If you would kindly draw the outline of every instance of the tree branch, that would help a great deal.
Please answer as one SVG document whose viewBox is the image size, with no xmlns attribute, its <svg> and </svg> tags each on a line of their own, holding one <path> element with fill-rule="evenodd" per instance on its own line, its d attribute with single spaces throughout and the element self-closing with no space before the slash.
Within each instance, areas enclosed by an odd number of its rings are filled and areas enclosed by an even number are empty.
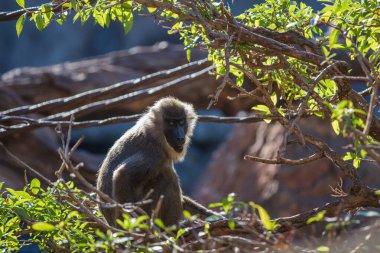
<svg viewBox="0 0 380 253">
<path fill-rule="evenodd" d="M 0 121 L 2 120 L 4 115 L 18 115 L 44 111 L 48 110 L 74 108 L 78 106 L 91 101 L 113 97 L 126 93 L 132 90 L 145 85 L 154 85 L 156 82 L 161 83 L 171 79 L 180 77 L 189 72 L 201 69 L 207 66 L 207 59 L 203 59 L 201 60 L 192 62 L 172 69 L 161 71 L 138 78 L 117 83 L 103 88 L 99 88 L 80 93 L 69 97 L 54 99 L 33 105 L 28 105 L 10 109 L 0 112 Z"/>
<path fill-rule="evenodd" d="M 78 127 L 86 127 L 108 125 L 118 123 L 124 123 L 136 121 L 142 114 L 138 114 L 134 115 L 113 117 L 105 119 L 100 120 L 78 121 L 59 121 L 39 119 L 34 119 L 26 117 L 16 116 L 5 116 L 3 120 L 17 120 L 27 122 L 10 126 L 2 126 L 0 129 L 0 138 L 16 132 L 25 131 L 30 131 L 37 128 L 44 127 L 56 127 L 57 125 Z M 257 114 L 259 115 L 255 115 L 244 117 L 221 117 L 209 115 L 207 116 L 198 116 L 198 121 L 202 122 L 223 123 L 254 123 L 263 121 L 265 119 L 271 119 L 275 120 L 279 118 L 274 116 Z"/>
<path fill-rule="evenodd" d="M 284 158 L 280 157 L 276 159 L 268 159 L 246 155 L 244 157 L 245 160 L 247 160 L 264 163 L 269 164 L 281 164 L 294 165 L 298 165 L 308 163 L 313 161 L 318 160 L 324 157 L 324 156 L 323 152 L 318 152 L 308 157 L 295 160 L 289 159 Z"/>
</svg>

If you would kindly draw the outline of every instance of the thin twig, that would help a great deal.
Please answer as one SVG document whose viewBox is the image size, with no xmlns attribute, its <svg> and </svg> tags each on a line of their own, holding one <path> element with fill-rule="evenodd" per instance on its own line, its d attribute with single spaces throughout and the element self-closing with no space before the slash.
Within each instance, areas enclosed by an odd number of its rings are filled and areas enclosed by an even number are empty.
<svg viewBox="0 0 380 253">
<path fill-rule="evenodd" d="M 40 173 L 31 167 L 16 156 L 8 150 L 2 142 L 0 142 L 0 145 L 6 153 L 9 156 L 18 164 L 27 169 L 41 179 L 47 184 L 52 186 L 53 184 L 54 183 Z"/>
<path fill-rule="evenodd" d="M 207 108 L 208 109 L 210 109 L 212 105 L 215 105 L 218 101 L 220 95 L 226 85 L 229 78 L 230 70 L 230 48 L 233 38 L 233 36 L 230 36 L 228 39 L 227 43 L 226 43 L 224 51 L 225 51 L 225 70 L 226 72 L 223 78 L 223 79 L 222 83 L 218 86 L 216 91 L 214 95 L 212 97 Z"/>
<path fill-rule="evenodd" d="M 244 159 L 247 160 L 264 163 L 269 164 L 281 164 L 294 165 L 298 165 L 308 163 L 313 161 L 318 160 L 324 157 L 324 153 L 323 152 L 319 152 L 305 158 L 298 159 L 294 160 L 292 159 L 288 159 L 280 157 L 276 159 L 268 159 L 257 157 L 252 156 L 248 155 L 244 156 Z"/>
<path fill-rule="evenodd" d="M 75 122 L 65 121 L 45 120 L 41 119 L 34 119 L 26 117 L 18 116 L 6 116 L 7 119 L 12 120 L 20 120 L 26 122 L 26 123 L 9 126 L 3 126 L 0 130 L 0 138 L 16 132 L 25 131 L 30 131 L 30 130 L 42 127 L 56 127 L 57 125 L 66 126 L 72 124 L 72 126 L 78 128 L 83 127 L 100 126 L 113 124 L 118 123 L 125 123 L 137 121 L 141 114 L 135 114 L 137 115 L 123 116 L 113 117 L 105 119 L 99 120 L 79 121 Z M 262 121 L 265 119 L 269 119 L 278 120 L 279 117 L 268 115 L 264 115 L 258 114 L 245 117 L 221 117 L 209 115 L 202 115 L 198 117 L 198 121 L 202 122 L 223 123 L 253 123 Z"/>
</svg>

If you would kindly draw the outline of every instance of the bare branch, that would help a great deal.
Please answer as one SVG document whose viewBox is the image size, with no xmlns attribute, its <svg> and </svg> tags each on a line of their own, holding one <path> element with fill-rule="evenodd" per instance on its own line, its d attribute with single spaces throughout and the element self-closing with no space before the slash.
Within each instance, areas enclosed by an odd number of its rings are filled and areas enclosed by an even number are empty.
<svg viewBox="0 0 380 253">
<path fill-rule="evenodd" d="M 371 124 L 372 126 L 372 122 L 374 115 L 374 111 L 377 105 L 378 101 L 378 92 L 380 83 L 380 79 L 376 78 L 372 86 L 373 88 L 370 101 L 369 108 L 368 112 L 365 126 L 363 130 L 363 134 L 368 135 L 370 130 Z"/>
<path fill-rule="evenodd" d="M 57 125 L 68 126 L 72 124 L 73 127 L 86 127 L 108 125 L 118 123 L 124 123 L 136 121 L 142 114 L 135 114 L 137 115 L 123 116 L 113 117 L 105 119 L 99 120 L 79 121 L 75 122 L 65 121 L 59 121 L 39 119 L 34 119 L 26 117 L 16 116 L 6 116 L 2 119 L 24 121 L 25 123 L 8 126 L 2 126 L 0 129 L 0 138 L 16 132 L 25 131 L 30 131 L 30 130 L 42 127 L 56 127 Z M 209 115 L 209 116 L 202 115 L 198 117 L 198 121 L 202 122 L 223 123 L 254 123 L 262 121 L 265 119 L 270 119 L 277 120 L 279 117 L 268 115 L 263 115 L 259 114 L 245 117 L 221 117 Z"/>
<path fill-rule="evenodd" d="M 354 195 L 350 195 L 342 197 L 337 201 L 329 203 L 322 207 L 316 208 L 307 212 L 299 214 L 289 217 L 276 219 L 277 223 L 281 225 L 276 231 L 282 233 L 308 225 L 308 219 L 315 216 L 320 212 L 325 211 L 325 217 L 334 217 L 338 215 L 343 211 L 352 210 L 363 207 L 380 207 L 380 197 L 371 189 L 365 187 L 359 192 Z"/>
<path fill-rule="evenodd" d="M 366 77 L 360 76 L 334 76 L 332 79 L 332 80 L 343 79 L 358 81 L 368 81 L 370 80 Z"/>
<path fill-rule="evenodd" d="M 313 161 L 318 160 L 324 157 L 324 156 L 323 152 L 318 152 L 308 157 L 295 160 L 289 159 L 284 158 L 280 157 L 276 159 L 268 159 L 257 157 L 252 156 L 248 155 L 244 156 L 244 159 L 247 160 L 264 163 L 269 164 L 281 164 L 294 165 L 298 165 L 308 163 Z"/>
<path fill-rule="evenodd" d="M 41 179 L 46 183 L 51 186 L 53 185 L 53 182 L 28 165 L 16 156 L 9 151 L 1 141 L 0 144 L 0 145 L 2 148 L 7 154 L 9 156 L 18 164 L 25 168 L 29 171 L 31 172 Z"/>
<path fill-rule="evenodd" d="M 230 47 L 233 37 L 234 36 L 231 36 L 226 43 L 225 48 L 225 66 L 226 72 L 223 78 L 223 79 L 222 83 L 218 86 L 216 91 L 214 95 L 212 97 L 207 108 L 208 109 L 210 109 L 212 105 L 215 105 L 218 101 L 218 99 L 220 95 L 227 83 L 229 78 L 230 70 L 230 59 L 229 61 L 230 55 Z"/>
<path fill-rule="evenodd" d="M 354 185 L 358 187 L 361 187 L 362 185 L 358 176 L 357 171 L 352 165 L 342 160 L 340 156 L 336 154 L 336 152 L 328 145 L 324 142 L 317 139 L 312 136 L 305 134 L 303 136 L 306 142 L 307 142 L 319 148 L 319 150 L 323 152 L 325 157 L 326 157 L 332 162 L 341 170 L 344 175 L 351 179 Z M 300 130 L 296 130 L 297 134 Z"/>
<path fill-rule="evenodd" d="M 161 83 L 169 79 L 179 77 L 189 72 L 203 68 L 207 65 L 207 59 L 201 59 L 203 60 L 196 61 L 171 69 L 157 72 L 138 78 L 117 83 L 103 88 L 99 88 L 91 90 L 71 96 L 70 97 L 54 99 L 33 105 L 28 105 L 10 109 L 0 112 L 0 120 L 2 120 L 4 115 L 17 115 L 50 110 L 58 108 L 62 110 L 66 108 L 73 108 L 88 102 L 100 99 L 110 98 L 124 94 L 131 90 L 148 84 L 150 85 L 157 82 Z"/>
</svg>

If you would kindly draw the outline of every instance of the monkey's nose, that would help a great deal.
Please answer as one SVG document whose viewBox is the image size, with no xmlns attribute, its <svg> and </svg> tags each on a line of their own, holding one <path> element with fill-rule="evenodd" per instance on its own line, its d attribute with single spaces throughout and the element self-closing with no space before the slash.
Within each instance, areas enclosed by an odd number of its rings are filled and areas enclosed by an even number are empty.
<svg viewBox="0 0 380 253">
<path fill-rule="evenodd" d="M 185 138 L 183 137 L 177 137 L 177 142 L 183 144 L 185 142 Z"/>
</svg>

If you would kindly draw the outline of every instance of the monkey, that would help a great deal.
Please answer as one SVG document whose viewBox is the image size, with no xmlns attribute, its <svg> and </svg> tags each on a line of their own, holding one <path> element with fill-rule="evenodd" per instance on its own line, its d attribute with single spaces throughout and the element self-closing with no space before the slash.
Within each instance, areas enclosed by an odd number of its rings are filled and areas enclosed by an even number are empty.
<svg viewBox="0 0 380 253">
<path fill-rule="evenodd" d="M 173 97 L 166 97 L 155 102 L 123 136 L 115 142 L 107 154 L 99 170 L 97 181 L 97 189 L 110 196 L 119 203 L 135 203 L 144 199 L 150 193 L 148 197 L 152 202 L 140 206 L 150 216 L 161 198 L 159 211 L 155 215 L 163 221 L 166 226 L 179 224 L 184 208 L 192 213 L 197 213 L 204 217 L 218 214 L 208 209 L 189 197 L 183 196 L 178 176 L 174 167 L 174 162 L 182 161 L 186 154 L 197 120 L 197 116 L 192 105 L 181 101 Z M 100 210 L 107 222 L 111 225 L 116 226 L 116 219 L 120 218 L 115 209 L 105 208 L 100 206 Z"/>
</svg>

